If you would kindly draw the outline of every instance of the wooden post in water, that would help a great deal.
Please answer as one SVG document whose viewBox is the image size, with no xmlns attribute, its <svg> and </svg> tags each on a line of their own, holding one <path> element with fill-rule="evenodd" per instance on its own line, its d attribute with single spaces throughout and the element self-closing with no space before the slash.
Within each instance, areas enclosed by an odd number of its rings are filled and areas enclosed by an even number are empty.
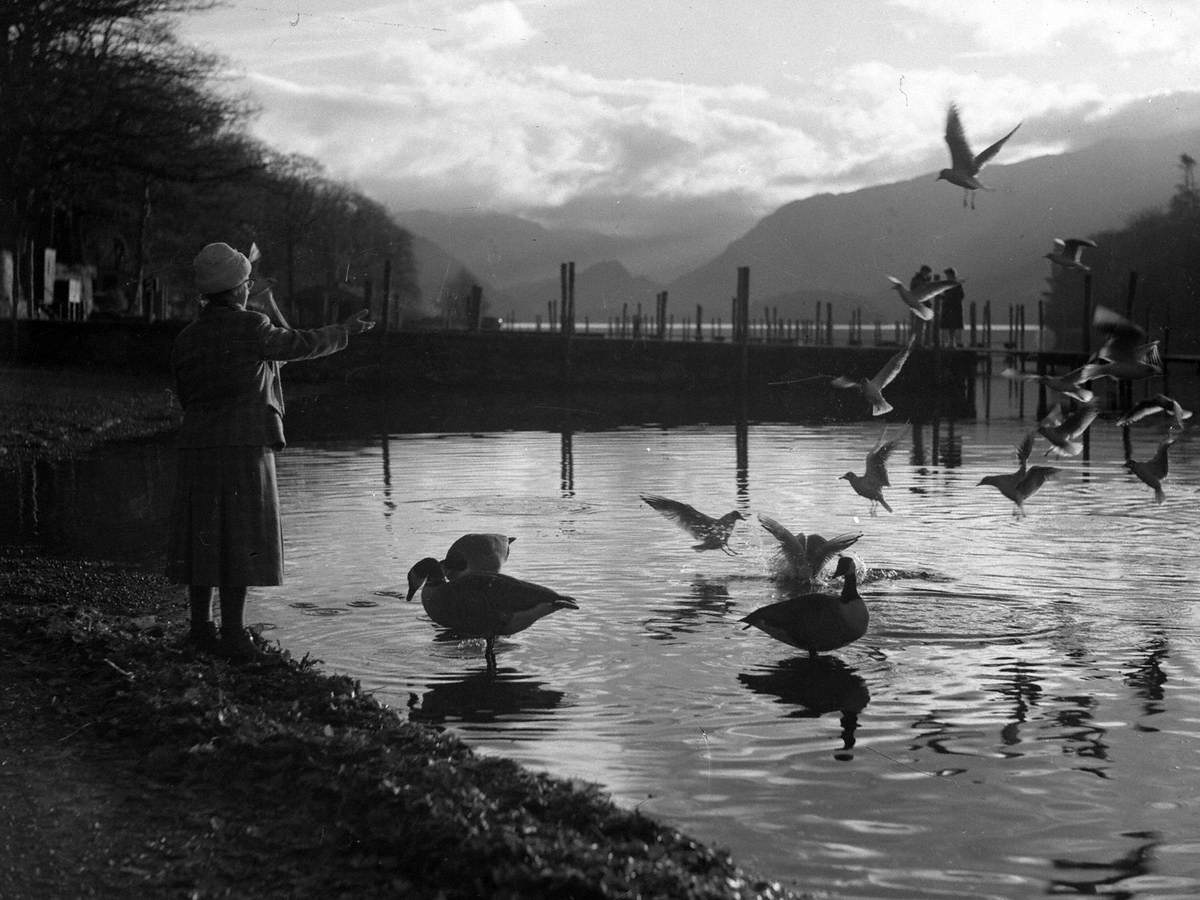
<svg viewBox="0 0 1200 900">
<path fill-rule="evenodd" d="M 560 330 L 562 342 L 561 368 L 562 372 L 561 380 L 563 385 L 569 385 L 572 379 L 572 337 L 574 330 L 574 261 L 560 264 L 561 315 Z"/>
<path fill-rule="evenodd" d="M 696 309 L 696 319 L 695 338 L 698 343 L 703 341 L 702 323 L 703 321 L 703 310 L 702 305 L 697 304 Z"/>
<path fill-rule="evenodd" d="M 820 300 L 815 302 L 814 335 L 814 344 L 820 344 L 822 331 L 821 325 L 822 319 L 821 317 L 822 313 Z"/>
<path fill-rule="evenodd" d="M 734 329 L 740 340 L 741 344 L 739 377 L 741 386 L 745 389 L 748 379 L 749 317 L 749 284 L 750 270 L 748 266 L 740 266 L 737 270 L 737 318 Z"/>
<path fill-rule="evenodd" d="M 482 308 L 482 287 L 476 284 L 473 284 L 470 291 L 470 295 L 468 307 L 468 330 L 471 332 L 478 332 L 481 330 Z M 385 294 L 384 303 L 386 307 L 386 292 Z"/>
<path fill-rule="evenodd" d="M 834 342 L 833 339 L 833 326 L 832 303 L 827 301 L 826 306 L 826 313 L 827 345 L 832 346 Z"/>
<path fill-rule="evenodd" d="M 1138 271 L 1130 271 L 1125 308 L 1125 315 L 1128 320 L 1133 321 L 1135 300 L 1138 283 Z M 1118 382 L 1118 396 L 1122 411 L 1130 409 L 1132 402 L 1132 381 L 1123 379 Z"/>
<path fill-rule="evenodd" d="M 977 331 L 977 323 L 976 318 L 977 310 L 975 301 L 971 301 L 969 305 L 969 317 L 970 321 L 969 342 L 969 346 L 974 347 L 978 346 Z"/>
<path fill-rule="evenodd" d="M 381 336 L 389 331 L 391 316 L 392 295 L 391 290 L 392 268 L 392 261 L 390 256 L 383 260 L 381 311 Z"/>
</svg>

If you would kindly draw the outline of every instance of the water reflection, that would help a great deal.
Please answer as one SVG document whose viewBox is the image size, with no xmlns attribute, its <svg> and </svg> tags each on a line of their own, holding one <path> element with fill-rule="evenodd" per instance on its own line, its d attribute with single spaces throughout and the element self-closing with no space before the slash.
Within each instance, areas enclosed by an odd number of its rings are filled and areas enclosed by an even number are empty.
<svg viewBox="0 0 1200 900">
<path fill-rule="evenodd" d="M 852 668 L 836 657 L 828 656 L 810 657 L 806 655 L 786 659 L 763 671 L 742 672 L 737 680 L 753 692 L 773 697 L 778 703 L 797 708 L 788 713 L 788 717 L 816 718 L 831 712 L 840 712 L 842 751 L 850 751 L 854 748 L 859 715 L 871 700 L 867 682 Z M 847 752 L 836 757 L 843 760 L 852 759 L 852 755 Z"/>
<path fill-rule="evenodd" d="M 1105 896 L 1119 900 L 1130 900 L 1149 888 L 1158 892 L 1171 889 L 1176 890 L 1197 886 L 1197 882 L 1190 879 L 1156 879 L 1154 884 L 1135 884 L 1134 879 L 1141 880 L 1152 874 L 1155 852 L 1162 840 L 1155 831 L 1126 833 L 1121 836 L 1139 841 L 1130 851 L 1109 862 L 1080 861 L 1062 858 L 1052 859 L 1052 865 L 1059 870 L 1069 869 L 1082 873 L 1089 872 L 1096 873 L 1096 877 L 1056 878 L 1049 883 L 1048 893 L 1059 895 Z"/>
<path fill-rule="evenodd" d="M 422 695 L 410 694 L 409 717 L 415 721 L 438 724 L 449 722 L 480 724 L 494 723 L 505 718 L 524 718 L 533 713 L 547 713 L 562 705 L 565 695 L 563 691 L 546 688 L 544 682 L 535 681 L 511 668 L 502 668 L 493 673 L 482 671 L 458 677 L 447 675 L 437 677 L 450 679 L 435 682 Z M 543 721 L 548 728 L 555 721 L 547 716 Z M 520 735 L 529 737 L 531 730 L 523 728 Z"/>
<path fill-rule="evenodd" d="M 655 610 L 655 615 L 642 623 L 646 632 L 653 640 L 674 641 L 678 635 L 690 634 L 717 621 L 724 621 L 733 602 L 729 590 L 728 578 L 712 578 L 698 573 L 690 583 L 687 597 L 672 598 L 668 604 Z"/>
</svg>

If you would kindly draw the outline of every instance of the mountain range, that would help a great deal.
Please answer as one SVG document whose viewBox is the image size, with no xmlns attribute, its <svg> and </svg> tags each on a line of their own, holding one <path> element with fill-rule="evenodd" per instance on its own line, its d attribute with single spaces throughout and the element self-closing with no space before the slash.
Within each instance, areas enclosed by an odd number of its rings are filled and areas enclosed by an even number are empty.
<svg viewBox="0 0 1200 900">
<path fill-rule="evenodd" d="M 1109 139 L 1077 151 L 988 166 L 981 177 L 993 190 L 977 192 L 974 209 L 963 204 L 963 191 L 935 178 L 935 174 L 841 194 L 822 194 L 788 203 L 760 220 L 705 263 L 666 283 L 632 273 L 626 261 L 644 258 L 654 240 L 620 238 L 584 231 L 553 231 L 518 217 L 495 214 L 449 216 L 431 212 L 399 213 L 396 220 L 437 247 L 416 250 L 424 288 L 429 265 L 444 271 L 456 261 L 480 282 L 491 312 L 527 321 L 547 311 L 547 302 L 559 299 L 559 263 L 576 262 L 576 315 L 598 321 L 621 314 L 622 305 L 653 311 L 657 292 L 669 291 L 669 311 L 682 319 L 702 304 L 706 317 L 727 316 L 740 265 L 750 267 L 751 316 L 774 307 L 782 318 L 811 317 L 814 300 L 834 302 L 839 319 L 857 305 L 868 319 L 901 319 L 905 309 L 889 286 L 888 274 L 906 280 L 923 263 L 939 271 L 952 265 L 965 282 L 968 301 L 1035 304 L 1046 287 L 1050 264 L 1044 257 L 1055 238 L 1080 237 L 1120 227 L 1145 209 L 1163 209 L 1175 189 L 1181 153 L 1200 155 L 1200 131 L 1191 130 L 1145 139 Z"/>
</svg>

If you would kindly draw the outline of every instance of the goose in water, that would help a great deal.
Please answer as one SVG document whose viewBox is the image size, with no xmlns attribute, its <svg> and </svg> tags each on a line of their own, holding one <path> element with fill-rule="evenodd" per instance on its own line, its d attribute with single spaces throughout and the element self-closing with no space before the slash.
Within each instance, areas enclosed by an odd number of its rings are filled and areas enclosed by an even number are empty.
<svg viewBox="0 0 1200 900">
<path fill-rule="evenodd" d="M 640 498 L 651 507 L 678 524 L 700 542 L 692 547 L 695 551 L 718 549 L 729 555 L 739 555 L 728 546 L 728 541 L 737 522 L 745 518 L 745 514 L 735 510 L 717 518 L 709 516 L 682 502 L 657 495 L 643 494 Z"/>
<path fill-rule="evenodd" d="M 978 154 L 973 154 L 968 144 L 956 105 L 951 103 L 947 116 L 945 134 L 945 140 L 951 154 L 951 166 L 940 171 L 937 180 L 946 180 L 951 183 L 964 188 L 963 207 L 967 206 L 969 196 L 971 209 L 975 209 L 975 192 L 979 190 L 990 190 L 979 181 L 977 177 L 983 166 L 991 160 L 1020 126 L 1021 122 L 1007 134 Z"/>
<path fill-rule="evenodd" d="M 494 642 L 497 637 L 515 634 L 527 628 L 539 619 L 558 610 L 579 608 L 576 600 L 545 587 L 495 572 L 465 572 L 453 581 L 447 581 L 441 563 L 432 557 L 425 557 L 408 571 L 409 590 L 407 598 L 410 602 L 419 589 L 423 607 L 433 622 L 464 638 L 483 638 L 486 642 L 486 656 L 490 668 L 494 666 Z"/>
<path fill-rule="evenodd" d="M 882 390 L 886 387 L 897 377 L 908 358 L 916 341 L 915 333 L 904 348 L 889 359 L 887 363 L 871 378 L 854 379 L 844 376 L 838 376 L 832 379 L 831 385 L 838 388 L 859 390 L 870 405 L 874 417 L 892 411 L 893 407 L 882 395 Z"/>
<path fill-rule="evenodd" d="M 1024 517 L 1026 513 L 1023 504 L 1034 493 L 1049 479 L 1058 474 L 1061 470 L 1056 467 L 1046 466 L 1034 466 L 1027 469 L 1027 463 L 1033 447 L 1034 433 L 1030 432 L 1016 449 L 1019 467 L 1014 473 L 986 476 L 979 482 L 979 486 L 987 485 L 995 487 L 1004 496 L 1015 504 L 1013 512 L 1013 517 Z"/>
<path fill-rule="evenodd" d="M 1103 306 L 1097 305 L 1093 317 L 1093 325 L 1107 336 L 1106 342 L 1083 368 L 1082 381 L 1099 378 L 1136 380 L 1162 374 L 1162 363 L 1158 348 L 1158 341 L 1146 342 L 1146 331 L 1123 316 Z"/>
<path fill-rule="evenodd" d="M 1091 403 L 1084 403 L 1068 414 L 1064 414 L 1061 404 L 1055 406 L 1038 425 L 1038 432 L 1050 442 L 1051 446 L 1046 451 L 1044 455 L 1058 457 L 1077 457 L 1083 450 L 1082 437 L 1097 417 L 1099 413 L 1098 407 Z"/>
<path fill-rule="evenodd" d="M 851 557 L 842 556 L 833 575 L 844 578 L 841 594 L 805 593 L 757 609 L 742 619 L 747 628 L 754 626 L 777 640 L 806 651 L 812 656 L 848 645 L 862 637 L 867 631 L 869 616 L 867 608 L 857 589 L 856 567 Z"/>
<path fill-rule="evenodd" d="M 441 563 L 447 578 L 452 581 L 468 571 L 477 572 L 499 572 L 509 556 L 510 545 L 517 538 L 495 533 L 470 533 L 462 536 L 453 542 Z"/>
<path fill-rule="evenodd" d="M 1080 367 L 1072 371 L 1060 376 L 1021 372 L 1012 368 L 1006 368 L 999 374 L 1009 380 L 1039 383 L 1063 395 L 1071 398 L 1081 403 L 1090 403 L 1094 398 L 1094 393 L 1083 384 L 1084 367 Z"/>
<path fill-rule="evenodd" d="M 1164 414 L 1171 418 L 1171 423 L 1169 427 L 1170 431 L 1182 431 L 1184 427 L 1184 421 L 1192 417 L 1193 413 L 1188 410 L 1184 410 L 1178 402 L 1169 396 L 1160 393 L 1153 397 L 1137 403 L 1119 419 L 1114 423 L 1120 426 L 1127 426 L 1153 415 Z"/>
<path fill-rule="evenodd" d="M 882 434 L 880 440 L 867 455 L 864 475 L 860 476 L 850 471 L 838 477 L 848 481 L 854 491 L 871 502 L 870 513 L 873 517 L 877 514 L 876 505 L 881 506 L 890 513 L 892 509 L 883 496 L 882 488 L 890 485 L 886 465 L 888 458 L 899 443 L 899 438 L 884 442 Z"/>
<path fill-rule="evenodd" d="M 1156 503 L 1160 504 L 1164 502 L 1165 496 L 1162 486 L 1162 481 L 1168 474 L 1168 451 L 1176 438 L 1172 436 L 1165 439 L 1160 443 L 1154 456 L 1145 461 L 1138 461 L 1131 458 L 1126 460 L 1124 464 L 1125 468 L 1154 490 L 1154 498 Z"/>
<path fill-rule="evenodd" d="M 1091 270 L 1081 262 L 1081 255 L 1084 247 L 1096 248 L 1097 244 L 1093 240 L 1076 238 L 1066 239 L 1053 238 L 1054 250 L 1044 255 L 1053 263 L 1062 267 L 1087 273 Z"/>
<path fill-rule="evenodd" d="M 934 313 L 931 303 L 935 297 L 962 282 L 948 279 L 935 282 L 931 281 L 922 283 L 915 288 L 909 288 L 902 280 L 888 274 L 888 279 L 900 297 L 904 302 L 917 317 L 925 321 L 933 320 Z"/>
<path fill-rule="evenodd" d="M 862 532 L 842 534 L 827 540 L 817 534 L 794 533 L 772 518 L 760 513 L 758 517 L 761 525 L 778 541 L 780 554 L 785 564 L 787 577 L 807 584 L 817 579 L 828 562 L 858 541 L 862 536 Z"/>
</svg>

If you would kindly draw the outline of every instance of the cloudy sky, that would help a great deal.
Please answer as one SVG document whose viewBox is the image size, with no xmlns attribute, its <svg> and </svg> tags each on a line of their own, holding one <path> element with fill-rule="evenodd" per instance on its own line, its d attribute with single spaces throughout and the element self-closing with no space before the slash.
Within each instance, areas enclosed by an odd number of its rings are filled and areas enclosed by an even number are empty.
<svg viewBox="0 0 1200 900">
<path fill-rule="evenodd" d="M 352 0 L 234 0 L 223 8 L 186 19 L 181 34 L 229 59 L 231 82 L 249 93 L 263 109 L 252 130 L 279 150 L 304 153 L 393 209 L 490 210 L 525 214 L 551 225 L 579 225 L 628 235 L 668 230 L 691 217 L 722 215 L 751 222 L 792 199 L 932 174 L 945 164 L 942 132 L 948 102 L 957 101 L 976 152 L 1023 121 L 997 162 L 1012 162 L 1132 130 L 1200 125 L 1196 102 L 1176 94 L 1200 86 L 1200 5 L 1188 0 L 1015 0 L 967 3 L 936 0 L 557 0 L 417 0 L 383 3 Z"/>
</svg>

